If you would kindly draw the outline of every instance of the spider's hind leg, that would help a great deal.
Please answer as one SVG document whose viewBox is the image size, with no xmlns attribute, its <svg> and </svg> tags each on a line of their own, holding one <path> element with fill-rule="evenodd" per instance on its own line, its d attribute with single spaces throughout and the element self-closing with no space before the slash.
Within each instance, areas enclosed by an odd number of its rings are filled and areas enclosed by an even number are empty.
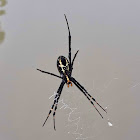
<svg viewBox="0 0 140 140">
<path fill-rule="evenodd" d="M 77 54 L 79 51 L 79 49 L 75 54 L 73 58 L 71 66 L 71 70 L 73 70 L 73 66 L 75 58 L 76 58 Z"/>
<path fill-rule="evenodd" d="M 69 54 L 68 55 L 70 64 L 71 66 L 71 35 L 69 26 L 67 18 L 65 14 L 64 14 L 67 25 L 69 34 L 68 38 L 69 40 Z"/>
</svg>

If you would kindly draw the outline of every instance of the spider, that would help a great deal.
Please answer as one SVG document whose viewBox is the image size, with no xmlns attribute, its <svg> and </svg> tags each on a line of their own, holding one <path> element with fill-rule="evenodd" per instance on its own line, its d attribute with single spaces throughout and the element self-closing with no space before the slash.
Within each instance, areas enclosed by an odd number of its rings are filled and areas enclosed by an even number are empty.
<svg viewBox="0 0 140 140">
<path fill-rule="evenodd" d="M 74 61 L 76 57 L 78 52 L 79 52 L 79 50 L 76 52 L 74 56 L 72 62 L 71 59 L 71 37 L 70 30 L 67 18 L 65 14 L 64 14 L 67 25 L 69 36 L 68 35 L 69 45 L 69 52 L 68 56 L 69 60 L 65 57 L 63 56 L 59 56 L 57 60 L 57 67 L 60 74 L 60 76 L 59 76 L 55 74 L 38 69 L 37 70 L 43 73 L 45 73 L 56 77 L 62 79 L 61 83 L 59 87 L 55 96 L 53 104 L 51 108 L 45 121 L 44 122 L 42 127 L 44 126 L 50 115 L 52 111 L 54 111 L 53 113 L 54 129 L 55 130 L 56 130 L 55 125 L 55 116 L 57 108 L 58 102 L 60 98 L 61 93 L 65 84 L 67 84 L 67 86 L 68 88 L 70 84 L 72 87 L 72 82 L 76 85 L 78 89 L 82 92 L 91 103 L 102 118 L 103 118 L 103 117 L 94 104 L 94 102 L 102 109 L 107 113 L 105 109 L 97 102 L 95 98 L 93 98 L 81 84 L 73 77 L 72 78 L 72 73 Z"/>
</svg>

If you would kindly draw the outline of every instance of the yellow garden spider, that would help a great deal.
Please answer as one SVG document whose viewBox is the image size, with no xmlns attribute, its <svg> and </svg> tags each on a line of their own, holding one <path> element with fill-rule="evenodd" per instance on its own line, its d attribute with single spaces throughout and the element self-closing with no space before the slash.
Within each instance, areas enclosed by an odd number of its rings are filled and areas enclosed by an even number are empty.
<svg viewBox="0 0 140 140">
<path fill-rule="evenodd" d="M 57 91 L 57 95 L 56 93 L 53 104 L 50 110 L 46 119 L 43 124 L 43 126 L 44 126 L 52 111 L 53 110 L 54 110 L 53 114 L 54 126 L 54 130 L 56 130 L 55 127 L 55 115 L 57 108 L 58 102 L 63 88 L 65 83 L 66 83 L 69 88 L 69 85 L 70 83 L 72 87 L 72 81 L 77 87 L 82 93 L 83 91 L 83 93 L 91 103 L 100 115 L 103 119 L 103 117 L 96 107 L 95 108 L 94 102 L 107 113 L 105 109 L 94 99 L 96 98 L 93 98 L 81 84 L 72 77 L 72 73 L 74 61 L 76 57 L 79 50 L 75 53 L 73 60 L 71 62 L 71 36 L 68 22 L 66 16 L 67 15 L 64 15 L 66 20 L 67 25 L 69 34 L 68 39 L 69 37 L 69 52 L 68 56 L 69 60 L 65 57 L 63 56 L 59 56 L 57 60 L 57 67 L 60 74 L 60 76 L 57 75 L 52 73 L 48 72 L 38 69 L 37 70 L 43 73 L 46 73 L 59 78 L 63 80 L 62 81 Z"/>
</svg>

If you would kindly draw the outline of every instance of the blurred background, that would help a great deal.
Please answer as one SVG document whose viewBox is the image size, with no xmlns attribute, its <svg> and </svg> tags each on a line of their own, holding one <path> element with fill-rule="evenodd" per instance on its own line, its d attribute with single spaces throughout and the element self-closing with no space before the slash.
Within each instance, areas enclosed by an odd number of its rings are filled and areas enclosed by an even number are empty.
<svg viewBox="0 0 140 140">
<path fill-rule="evenodd" d="M 139 16 L 140 10 L 140 1 L 136 0 L 118 0 L 114 1 L 110 0 L 70 0 L 51 0 L 25 0 L 21 1 L 15 0 L 0 0 L 0 139 L 3 140 L 50 140 L 62 139 L 73 140 L 77 139 L 82 140 L 91 140 L 95 139 L 102 140 L 139 140 L 140 119 L 140 101 L 140 73 L 140 20 Z M 66 14 L 70 27 L 72 38 L 72 58 L 77 50 L 79 50 L 74 66 L 73 75 L 103 107 L 107 109 L 107 115 L 98 107 L 105 119 L 102 119 L 84 95 L 74 85 L 68 88 L 65 84 L 60 100 L 56 114 L 56 132 L 53 128 L 53 118 L 51 114 L 44 128 L 42 125 L 47 116 L 53 102 L 54 94 L 57 90 L 62 80 L 37 71 L 36 68 L 51 72 L 59 75 L 56 65 L 57 58 L 61 55 L 68 56 L 68 32 L 64 14 Z"/>
</svg>

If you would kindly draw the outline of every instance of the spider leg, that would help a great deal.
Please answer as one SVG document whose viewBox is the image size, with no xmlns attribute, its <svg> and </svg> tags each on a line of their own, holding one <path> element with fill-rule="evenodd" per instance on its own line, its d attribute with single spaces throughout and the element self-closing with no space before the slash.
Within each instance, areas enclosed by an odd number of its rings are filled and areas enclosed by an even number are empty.
<svg viewBox="0 0 140 140">
<path fill-rule="evenodd" d="M 56 130 L 55 125 L 55 117 L 57 108 L 59 97 L 60 99 L 61 92 L 57 99 L 55 106 L 53 115 L 54 125 L 54 130 Z"/>
<path fill-rule="evenodd" d="M 80 89 L 91 103 L 99 114 L 102 118 L 103 118 L 103 117 L 99 111 L 96 107 L 93 102 L 94 100 L 96 103 L 96 100 L 84 89 L 85 88 L 78 83 L 80 82 L 78 82 L 72 77 L 71 76 L 71 81 Z M 106 112 L 102 107 L 101 108 Z M 93 101 L 90 100 L 92 99 Z M 90 97 L 90 98 L 89 99 L 89 97 Z"/>
<path fill-rule="evenodd" d="M 75 54 L 73 60 L 72 59 L 71 69 L 73 69 L 73 67 L 74 61 L 76 57 L 78 52 L 80 51 L 78 50 Z"/>
<path fill-rule="evenodd" d="M 54 99 L 54 102 L 49 112 L 47 117 L 42 126 L 42 128 L 45 124 L 51 113 L 53 109 L 56 102 L 56 99 L 58 95 L 57 93 Z"/>
<path fill-rule="evenodd" d="M 57 92 L 58 94 L 58 95 L 55 106 L 53 115 L 54 125 L 54 130 L 56 130 L 55 125 L 55 117 L 58 103 L 60 96 L 64 86 L 65 82 L 66 81 L 62 81 L 60 86 Z"/>
<path fill-rule="evenodd" d="M 93 98 L 87 91 L 87 93 L 96 103 L 101 109 L 107 113 L 107 111 L 94 99 L 96 98 Z"/>
<path fill-rule="evenodd" d="M 43 73 L 46 73 L 51 75 L 62 79 L 62 77 L 52 73 L 48 72 L 38 69 L 37 70 Z"/>
<path fill-rule="evenodd" d="M 71 67 L 71 36 L 69 26 L 68 21 L 65 14 L 64 14 L 66 21 L 68 29 L 69 35 L 68 39 L 69 37 L 69 53 L 68 58 L 69 56 L 70 65 Z"/>
<path fill-rule="evenodd" d="M 58 101 L 58 99 L 62 91 L 63 87 L 65 83 L 65 81 L 62 81 L 57 91 L 57 93 L 54 99 L 54 102 L 51 108 L 45 121 L 44 122 L 42 128 L 44 126 L 50 115 L 54 107 Z M 55 128 L 55 118 L 54 120 L 54 130 Z M 55 106 L 55 108 L 56 108 L 56 107 Z"/>
<path fill-rule="evenodd" d="M 88 95 L 92 100 L 96 102 L 96 103 L 101 109 L 107 113 L 107 111 L 95 100 L 96 99 L 92 97 L 86 90 L 81 84 L 80 86 L 80 83 L 73 78 L 77 83 Z"/>
</svg>

